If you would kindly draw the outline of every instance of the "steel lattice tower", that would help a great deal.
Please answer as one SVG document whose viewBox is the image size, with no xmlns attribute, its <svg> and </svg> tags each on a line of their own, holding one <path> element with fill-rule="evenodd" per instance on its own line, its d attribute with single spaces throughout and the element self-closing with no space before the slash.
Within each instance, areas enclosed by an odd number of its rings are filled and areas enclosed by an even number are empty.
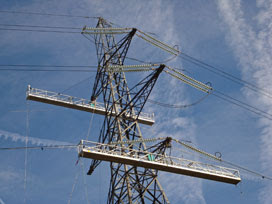
<svg viewBox="0 0 272 204">
<path fill-rule="evenodd" d="M 98 62 L 98 68 L 91 98 L 93 102 L 97 99 L 99 95 L 103 96 L 105 108 L 109 114 L 105 116 L 104 122 L 100 132 L 99 139 L 99 143 L 110 143 L 114 141 L 120 141 L 142 139 L 142 135 L 139 124 L 137 120 L 156 81 L 164 68 L 164 65 L 159 66 L 155 71 L 142 80 L 129 90 L 124 72 L 111 72 L 107 67 L 114 66 L 123 65 L 132 39 L 137 29 L 132 29 L 127 35 L 117 42 L 115 38 L 114 34 L 95 34 L 95 40 Z M 123 164 L 113 163 L 111 162 L 110 166 L 111 170 L 111 176 L 107 202 L 108 204 L 117 203 L 169 203 L 169 202 L 157 177 L 157 171 Z M 99 18 L 96 28 L 111 28 L 111 25 L 101 18 Z M 146 149 L 146 145 L 142 142 L 137 144 L 129 144 L 129 148 L 142 150 Z M 91 174 L 95 168 L 101 161 L 97 160 L 93 160 L 88 174 Z M 134 120 L 124 118 L 128 114 L 137 116 Z M 156 151 L 163 151 L 163 148 L 157 148 Z M 112 112 L 118 113 L 113 116 Z"/>
<path fill-rule="evenodd" d="M 213 89 L 209 86 L 186 75 L 168 66 L 164 65 L 147 64 L 143 65 L 123 65 L 134 34 L 135 35 L 171 54 L 178 55 L 179 51 L 145 33 L 134 28 L 113 28 L 110 23 L 106 22 L 103 18 L 99 18 L 96 28 L 89 28 L 85 26 L 82 31 L 82 35 L 94 35 L 98 62 L 98 66 L 92 94 L 90 100 L 83 99 L 49 91 L 33 88 L 29 85 L 27 91 L 27 99 L 50 104 L 98 114 L 105 116 L 103 124 L 100 132 L 98 143 L 82 140 L 78 146 L 78 156 L 93 159 L 88 172 L 89 176 L 102 161 L 110 161 L 111 176 L 107 202 L 109 204 L 122 203 L 153 203 L 164 204 L 169 202 L 158 180 L 158 170 L 217 181 L 233 184 L 238 184 L 241 180 L 240 175 L 238 170 L 223 167 L 191 160 L 169 156 L 171 153 L 171 141 L 173 140 L 184 147 L 218 161 L 222 159 L 212 155 L 171 137 L 159 138 L 143 139 L 139 124 L 153 125 L 154 121 L 153 117 L 142 112 L 145 104 L 158 78 L 162 71 L 179 80 L 201 91 L 209 94 Z M 129 87 L 124 72 L 128 71 L 151 71 L 153 72 L 137 83 Z M 163 140 L 152 146 L 147 147 L 144 142 L 158 141 Z M 104 100 L 102 104 L 96 101 L 99 98 Z M 168 156 L 165 152 L 169 149 Z"/>
</svg>

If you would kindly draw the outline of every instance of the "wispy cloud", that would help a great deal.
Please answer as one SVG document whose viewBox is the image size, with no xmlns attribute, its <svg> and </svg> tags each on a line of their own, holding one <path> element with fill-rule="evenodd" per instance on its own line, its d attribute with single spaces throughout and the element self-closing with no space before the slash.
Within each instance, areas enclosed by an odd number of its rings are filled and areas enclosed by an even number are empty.
<svg viewBox="0 0 272 204">
<path fill-rule="evenodd" d="M 0 183 L 1 181 L 0 190 L 2 194 L 3 192 L 2 197 L 5 193 L 9 193 L 11 192 L 10 187 L 15 188 L 19 187 L 20 189 L 23 185 L 23 180 L 24 182 L 22 175 L 23 175 L 23 171 L 22 170 L 18 170 L 16 171 L 12 168 L 5 166 L 6 169 L 1 169 L 0 172 Z M 0 203 L 1 204 L 1 201 Z"/>
<path fill-rule="evenodd" d="M 5 204 L 3 200 L 0 198 L 0 204 Z"/>
<path fill-rule="evenodd" d="M 7 140 L 10 139 L 14 142 L 18 142 L 25 143 L 26 141 L 26 140 L 33 145 L 44 145 L 48 146 L 59 145 L 71 145 L 71 143 L 67 142 L 52 140 L 42 139 L 40 138 L 28 137 L 20 135 L 20 134 L 8 132 L 6 131 L 0 130 L 0 138 Z"/>
<path fill-rule="evenodd" d="M 250 26 L 247 22 L 241 6 L 241 1 L 238 0 L 234 1 L 218 1 L 218 7 L 221 14 L 228 29 L 228 40 L 233 48 L 236 55 L 242 66 L 243 79 L 250 80 L 258 86 L 270 91 L 272 88 L 271 80 L 272 74 L 271 70 L 272 64 L 271 52 L 272 48 L 272 16 L 271 12 L 272 8 L 272 0 L 258 0 L 257 4 L 259 11 L 258 15 L 256 17 L 257 23 L 256 27 Z M 260 150 L 261 148 L 261 157 L 263 169 L 268 173 L 271 172 L 272 164 L 272 124 L 270 120 L 260 119 L 260 124 L 263 130 L 260 135 L 261 143 Z M 271 113 L 272 103 L 271 99 L 264 96 L 253 97 L 252 93 L 244 90 L 245 95 L 247 95 L 248 101 L 262 107 L 266 112 Z M 271 203 L 272 201 L 271 191 L 272 185 L 267 185 L 263 190 L 259 198 L 262 203 Z"/>
<path fill-rule="evenodd" d="M 11 169 L 7 169 L 9 170 L 1 170 L 0 173 L 0 180 L 2 184 L 6 184 L 5 185 L 1 185 L 1 188 L 0 188 L 2 192 L 5 190 L 7 190 L 9 187 L 8 183 L 9 184 L 14 183 L 18 185 L 21 185 L 21 182 L 23 182 L 22 176 L 17 172 L 16 172 Z"/>
</svg>

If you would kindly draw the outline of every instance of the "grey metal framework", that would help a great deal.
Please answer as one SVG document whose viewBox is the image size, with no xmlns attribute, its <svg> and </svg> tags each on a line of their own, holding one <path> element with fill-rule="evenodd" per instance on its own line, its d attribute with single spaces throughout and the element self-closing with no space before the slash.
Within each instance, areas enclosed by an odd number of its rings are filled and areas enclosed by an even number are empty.
<svg viewBox="0 0 272 204">
<path fill-rule="evenodd" d="M 87 27 L 83 29 L 82 34 L 85 35 L 93 34 L 95 40 L 98 62 L 98 68 L 92 94 L 91 101 L 95 102 L 98 97 L 103 97 L 104 105 L 105 109 L 108 114 L 105 117 L 104 122 L 99 135 L 99 143 L 110 143 L 114 141 L 119 141 L 141 139 L 142 134 L 137 120 L 140 116 L 147 99 L 159 76 L 165 66 L 161 65 L 145 78 L 129 89 L 124 72 L 109 72 L 109 66 L 121 66 L 123 65 L 132 39 L 136 32 L 135 28 L 129 29 L 125 32 L 121 34 L 103 19 L 99 18 L 96 29 L 92 29 L 92 33 L 89 32 Z M 111 170 L 111 177 L 107 203 L 111 204 L 116 203 L 169 203 L 169 202 L 157 178 L 157 170 L 138 167 L 120 163 L 111 162 L 110 166 Z M 121 144 L 128 148 L 138 150 L 146 150 L 145 144 L 141 142 L 137 144 Z M 88 173 L 90 175 L 102 160 L 93 160 Z M 136 119 L 128 120 L 123 118 L 122 115 L 135 115 Z M 125 34 L 120 40 L 116 39 Z M 161 147 L 159 151 L 164 150 Z"/>
</svg>

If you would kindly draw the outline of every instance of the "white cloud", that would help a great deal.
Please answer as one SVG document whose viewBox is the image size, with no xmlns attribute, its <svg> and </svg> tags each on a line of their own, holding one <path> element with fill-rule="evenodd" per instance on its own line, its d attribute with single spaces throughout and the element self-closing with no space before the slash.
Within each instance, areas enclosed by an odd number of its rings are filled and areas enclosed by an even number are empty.
<svg viewBox="0 0 272 204">
<path fill-rule="evenodd" d="M 272 0 L 261 0 L 257 1 L 259 12 L 256 18 L 257 20 L 257 28 L 252 27 L 247 23 L 242 10 L 241 1 L 218 1 L 218 7 L 221 14 L 227 27 L 228 32 L 228 40 L 234 49 L 234 51 L 242 66 L 243 79 L 250 80 L 258 86 L 270 91 L 272 88 L 272 81 L 271 83 L 272 74 L 271 70 L 272 64 L 271 52 L 272 48 Z M 263 130 L 260 136 L 261 141 L 261 157 L 263 169 L 268 173 L 271 173 L 272 163 L 272 122 L 265 119 L 260 119 L 260 124 Z M 271 113 L 272 103 L 271 99 L 262 95 L 253 97 L 253 94 L 244 89 L 244 92 L 247 97 L 249 102 L 261 107 L 269 113 Z M 267 185 L 263 190 L 260 196 L 261 203 L 272 203 L 271 190 L 271 185 Z"/>
</svg>

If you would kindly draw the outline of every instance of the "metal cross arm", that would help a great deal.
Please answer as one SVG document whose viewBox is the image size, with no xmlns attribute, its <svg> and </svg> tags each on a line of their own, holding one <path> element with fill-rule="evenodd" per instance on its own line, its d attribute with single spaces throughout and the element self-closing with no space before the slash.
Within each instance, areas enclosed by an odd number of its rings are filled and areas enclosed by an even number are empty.
<svg viewBox="0 0 272 204">
<path fill-rule="evenodd" d="M 99 34 L 125 34 L 129 33 L 134 29 L 132 28 L 114 28 L 112 27 L 108 28 L 104 28 L 90 27 L 84 26 L 81 33 L 84 34 L 90 34 L 94 35 Z"/>
<path fill-rule="evenodd" d="M 173 47 L 172 47 L 165 43 L 140 30 L 135 28 L 128 28 L 104 27 L 90 27 L 84 26 L 82 29 L 82 30 L 81 34 L 94 35 L 110 35 L 108 34 L 114 35 L 129 34 L 127 33 L 134 32 L 134 34 L 137 30 L 136 36 L 157 47 L 173 55 L 179 55 L 180 51 L 177 49 Z"/>
<path fill-rule="evenodd" d="M 134 72 L 151 71 L 156 69 L 158 68 L 154 68 L 159 66 L 159 64 L 144 64 L 140 65 L 111 65 L 106 67 L 106 71 L 109 72 Z"/>
</svg>

